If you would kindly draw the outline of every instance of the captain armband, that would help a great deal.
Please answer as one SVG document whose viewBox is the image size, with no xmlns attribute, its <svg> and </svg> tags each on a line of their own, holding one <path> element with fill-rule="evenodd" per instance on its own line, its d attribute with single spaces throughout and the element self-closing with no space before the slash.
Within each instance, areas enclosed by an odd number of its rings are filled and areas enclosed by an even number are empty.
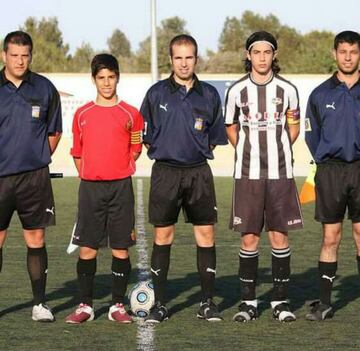
<svg viewBox="0 0 360 351">
<path fill-rule="evenodd" d="M 131 132 L 131 144 L 138 144 L 142 143 L 142 131 L 135 131 Z"/>
<path fill-rule="evenodd" d="M 298 125 L 300 122 L 300 110 L 298 109 L 294 110 L 289 110 L 286 112 L 286 116 L 287 122 L 289 125 Z"/>
</svg>

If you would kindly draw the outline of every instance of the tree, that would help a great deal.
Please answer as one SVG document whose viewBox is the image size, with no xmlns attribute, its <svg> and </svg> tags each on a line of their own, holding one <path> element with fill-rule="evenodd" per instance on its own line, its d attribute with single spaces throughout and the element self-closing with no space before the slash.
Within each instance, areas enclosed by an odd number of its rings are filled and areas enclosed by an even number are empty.
<svg viewBox="0 0 360 351">
<path fill-rule="evenodd" d="M 336 68 L 336 63 L 331 54 L 331 49 L 333 46 L 334 35 L 332 32 L 324 31 L 313 31 L 303 36 L 303 44 L 299 49 L 299 60 L 298 71 L 302 73 L 322 73 L 327 74 L 333 72 Z"/>
<path fill-rule="evenodd" d="M 30 34 L 33 40 L 34 47 L 32 68 L 36 71 L 43 72 L 62 72 L 67 70 L 70 58 L 68 54 L 69 46 L 63 42 L 62 33 L 58 27 L 58 21 L 56 17 L 47 18 L 43 18 L 39 21 L 33 17 L 28 17 L 23 25 L 20 29 Z"/>
<path fill-rule="evenodd" d="M 246 39 L 254 32 L 264 30 L 272 33 L 278 42 L 279 52 L 278 56 L 280 63 L 283 72 L 287 73 L 295 70 L 298 64 L 296 53 L 302 43 L 302 36 L 293 28 L 281 24 L 278 18 L 273 13 L 266 16 L 262 16 L 249 11 L 245 11 L 240 19 L 234 17 L 226 18 L 222 32 L 219 39 L 219 54 L 215 55 L 212 59 L 217 61 L 227 71 L 223 73 L 230 73 L 240 65 L 232 64 L 228 61 L 233 57 L 242 57 L 242 52 L 245 48 Z M 212 72 L 215 68 L 217 70 L 221 67 L 216 67 L 216 64 L 209 64 L 207 70 Z M 232 52 L 232 54 L 225 55 L 224 52 Z M 222 62 L 223 58 L 227 62 Z"/>
<path fill-rule="evenodd" d="M 73 57 L 71 58 L 69 67 L 69 71 L 76 72 L 89 72 L 90 70 L 90 66 L 92 58 L 94 57 L 95 53 L 90 44 L 88 43 L 82 43 L 82 45 L 78 48 L 77 48 L 75 53 Z"/>
<path fill-rule="evenodd" d="M 243 59 L 240 51 L 219 51 L 219 52 L 208 55 L 208 58 L 206 62 L 205 66 L 203 70 L 207 72 L 216 73 L 237 73 L 244 72 L 244 68 Z"/>
<path fill-rule="evenodd" d="M 171 68 L 169 57 L 169 43 L 174 36 L 181 34 L 188 34 L 190 33 L 185 29 L 186 21 L 176 16 L 161 21 L 161 27 L 157 29 L 158 60 L 159 72 L 164 73 L 169 72 Z M 137 53 L 137 68 L 139 72 L 149 72 L 151 64 L 151 39 L 149 35 L 144 41 L 140 43 L 139 49 Z"/>
<path fill-rule="evenodd" d="M 118 58 L 119 57 L 130 57 L 131 53 L 131 46 L 129 41 L 125 35 L 121 30 L 117 29 L 115 29 L 112 34 L 110 38 L 107 41 L 108 47 L 111 54 Z"/>
</svg>

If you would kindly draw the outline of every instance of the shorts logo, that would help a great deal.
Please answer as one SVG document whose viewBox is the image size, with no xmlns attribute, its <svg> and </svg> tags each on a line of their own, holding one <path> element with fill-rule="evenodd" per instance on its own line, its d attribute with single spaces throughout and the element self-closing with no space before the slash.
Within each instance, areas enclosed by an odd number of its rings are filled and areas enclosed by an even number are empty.
<svg viewBox="0 0 360 351">
<path fill-rule="evenodd" d="M 273 104 L 278 105 L 279 105 L 283 102 L 282 99 L 277 97 L 278 98 L 273 98 L 272 101 Z"/>
<path fill-rule="evenodd" d="M 35 118 L 39 118 L 40 116 L 40 106 L 34 105 L 32 107 L 32 117 Z"/>
<path fill-rule="evenodd" d="M 288 223 L 289 226 L 292 225 L 298 224 L 302 222 L 302 220 L 300 219 L 292 219 L 294 220 L 289 220 Z"/>
<path fill-rule="evenodd" d="M 311 127 L 310 118 L 305 118 L 305 131 L 308 132 L 312 131 Z"/>
<path fill-rule="evenodd" d="M 202 118 L 195 118 L 195 120 L 194 129 L 200 131 L 203 129 L 203 125 L 204 121 Z"/>
<path fill-rule="evenodd" d="M 237 225 L 242 224 L 242 219 L 239 217 L 234 217 L 233 221 L 233 225 Z"/>
<path fill-rule="evenodd" d="M 54 212 L 55 209 L 54 208 L 54 205 L 51 209 L 47 208 L 46 209 L 45 211 L 51 213 L 52 215 L 56 214 Z"/>
</svg>

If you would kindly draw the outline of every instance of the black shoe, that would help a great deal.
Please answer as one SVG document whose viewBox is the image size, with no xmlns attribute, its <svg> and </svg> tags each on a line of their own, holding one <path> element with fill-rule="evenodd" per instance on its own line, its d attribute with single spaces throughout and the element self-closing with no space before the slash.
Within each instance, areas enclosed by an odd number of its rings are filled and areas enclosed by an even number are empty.
<svg viewBox="0 0 360 351">
<path fill-rule="evenodd" d="M 210 297 L 205 302 L 201 302 L 200 305 L 199 312 L 198 310 L 197 317 L 200 319 L 204 319 L 211 322 L 220 321 L 224 320 L 223 319 L 220 314 L 217 306 Z"/>
<path fill-rule="evenodd" d="M 246 303 L 247 302 L 242 302 L 239 306 L 239 312 L 236 313 L 233 317 L 233 321 L 238 322 L 247 322 L 258 319 L 258 312 L 257 307 L 254 306 Z"/>
<path fill-rule="evenodd" d="M 160 323 L 168 319 L 169 317 L 167 308 L 159 302 L 156 302 L 155 304 L 150 311 L 149 315 L 144 319 L 145 323 Z"/>
<path fill-rule="evenodd" d="M 310 304 L 311 308 L 310 312 L 305 316 L 306 320 L 313 321 L 322 321 L 333 317 L 334 313 L 333 309 L 331 305 L 324 304 L 317 300 Z"/>
<path fill-rule="evenodd" d="M 286 302 L 281 302 L 273 307 L 273 318 L 281 322 L 287 323 L 296 321 L 296 317 L 294 313 L 290 310 L 290 305 Z"/>
</svg>

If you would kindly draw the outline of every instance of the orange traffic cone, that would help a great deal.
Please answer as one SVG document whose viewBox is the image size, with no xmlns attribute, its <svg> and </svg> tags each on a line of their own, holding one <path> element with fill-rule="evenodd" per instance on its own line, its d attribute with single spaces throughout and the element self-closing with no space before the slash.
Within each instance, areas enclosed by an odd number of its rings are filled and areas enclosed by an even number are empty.
<svg viewBox="0 0 360 351">
<path fill-rule="evenodd" d="M 301 202 L 299 203 L 304 204 L 315 201 L 315 183 L 314 179 L 316 171 L 316 165 L 313 161 L 313 163 L 311 163 L 307 177 L 301 189 L 299 197 Z"/>
</svg>

